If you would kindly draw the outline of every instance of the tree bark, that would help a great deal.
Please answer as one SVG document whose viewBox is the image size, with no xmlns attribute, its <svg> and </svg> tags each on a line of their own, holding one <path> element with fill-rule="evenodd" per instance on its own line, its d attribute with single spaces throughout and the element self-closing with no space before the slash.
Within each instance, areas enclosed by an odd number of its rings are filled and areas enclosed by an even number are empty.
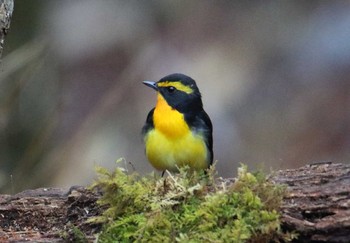
<svg viewBox="0 0 350 243">
<path fill-rule="evenodd" d="M 34 190 L 27 190 L 12 196 L 10 195 L 0 195 L 0 242 L 21 242 L 25 241 L 44 242 L 63 242 L 72 241 L 76 242 L 77 232 L 79 231 L 85 234 L 88 240 L 93 241 L 95 233 L 99 231 L 101 225 L 86 223 L 87 219 L 102 213 L 102 208 L 98 206 L 96 202 L 101 195 L 97 192 L 93 192 L 82 187 L 72 187 L 71 189 L 47 188 L 41 188 Z"/>
<path fill-rule="evenodd" d="M 306 165 L 302 168 L 278 171 L 269 178 L 276 183 L 286 185 L 287 191 L 281 208 L 282 214 L 282 229 L 300 234 L 296 242 L 350 242 L 350 165 L 327 162 Z M 39 242 L 57 242 L 76 241 L 77 232 L 81 231 L 87 236 L 88 240 L 94 241 L 94 234 L 100 230 L 102 225 L 86 223 L 88 218 L 101 214 L 103 210 L 96 202 L 101 195 L 97 192 L 92 192 L 82 187 L 76 187 L 69 190 L 49 188 L 44 188 L 33 190 L 28 190 L 15 195 L 0 195 L 0 242 L 21 242 L 28 240 Z"/>
<path fill-rule="evenodd" d="M 337 164 L 330 162 L 322 162 L 308 165 L 297 169 L 280 171 L 274 175 L 272 179 L 277 183 L 287 185 L 288 192 L 283 201 L 282 210 L 282 226 L 286 229 L 296 231 L 299 235 L 298 242 L 350 242 L 350 165 L 341 164 Z"/>
<path fill-rule="evenodd" d="M 6 34 L 7 34 L 10 27 L 10 24 L 13 10 L 14 6 L 14 1 L 12 0 L 0 0 L 0 58 L 1 58 L 3 50 L 5 38 Z"/>
</svg>

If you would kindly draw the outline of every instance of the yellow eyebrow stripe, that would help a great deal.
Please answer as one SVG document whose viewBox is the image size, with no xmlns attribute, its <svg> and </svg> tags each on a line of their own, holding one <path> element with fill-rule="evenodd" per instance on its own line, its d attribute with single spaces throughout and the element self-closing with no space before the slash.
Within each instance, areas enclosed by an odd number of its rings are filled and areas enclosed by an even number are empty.
<svg viewBox="0 0 350 243">
<path fill-rule="evenodd" d="M 166 82 L 161 82 L 156 85 L 159 87 L 168 87 L 172 86 L 176 88 L 176 89 L 184 92 L 188 94 L 190 94 L 194 91 L 193 90 L 190 86 L 187 86 L 183 84 L 179 81 L 174 82 L 164 81 Z"/>
</svg>

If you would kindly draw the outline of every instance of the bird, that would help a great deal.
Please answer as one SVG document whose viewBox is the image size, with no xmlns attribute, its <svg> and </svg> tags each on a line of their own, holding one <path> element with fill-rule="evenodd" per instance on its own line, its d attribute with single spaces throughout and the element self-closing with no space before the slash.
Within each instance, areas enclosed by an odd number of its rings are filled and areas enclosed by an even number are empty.
<svg viewBox="0 0 350 243">
<path fill-rule="evenodd" d="M 145 146 L 145 154 L 152 166 L 159 171 L 163 171 L 162 176 L 166 170 L 172 172 L 178 172 L 179 168 L 187 166 L 192 170 L 204 170 L 210 167 L 213 161 L 213 127 L 210 118 L 203 108 L 201 94 L 195 81 L 190 77 L 180 73 L 175 73 L 165 76 L 156 82 L 152 81 L 143 81 L 143 84 L 153 89 L 157 92 L 157 99 L 155 107 L 148 113 L 145 124 L 142 129 L 142 133 Z"/>
</svg>

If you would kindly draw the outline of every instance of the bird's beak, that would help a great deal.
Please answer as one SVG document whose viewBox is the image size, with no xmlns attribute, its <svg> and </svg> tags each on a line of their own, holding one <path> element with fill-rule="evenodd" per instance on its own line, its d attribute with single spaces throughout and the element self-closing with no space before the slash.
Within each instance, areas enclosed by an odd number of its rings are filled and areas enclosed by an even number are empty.
<svg viewBox="0 0 350 243">
<path fill-rule="evenodd" d="M 156 82 L 150 81 L 143 81 L 143 85 L 144 84 L 147 86 L 152 88 L 157 91 L 159 90 L 156 84 Z"/>
</svg>

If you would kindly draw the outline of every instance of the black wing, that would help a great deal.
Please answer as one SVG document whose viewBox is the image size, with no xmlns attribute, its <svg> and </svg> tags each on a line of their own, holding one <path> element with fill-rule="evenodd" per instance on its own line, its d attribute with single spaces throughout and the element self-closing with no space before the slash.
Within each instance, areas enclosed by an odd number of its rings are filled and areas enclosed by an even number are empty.
<svg viewBox="0 0 350 243">
<path fill-rule="evenodd" d="M 201 110 L 201 111 L 195 114 L 185 114 L 185 119 L 188 125 L 190 126 L 191 130 L 193 130 L 198 133 L 202 133 L 204 136 L 206 145 L 210 154 L 210 164 L 212 164 L 213 160 L 213 149 L 212 124 L 210 119 L 207 113 L 203 110 Z"/>
<path fill-rule="evenodd" d="M 148 113 L 147 117 L 146 122 L 142 129 L 142 136 L 144 137 L 150 130 L 154 128 L 153 117 L 154 109 L 156 108 L 154 108 Z"/>
</svg>

